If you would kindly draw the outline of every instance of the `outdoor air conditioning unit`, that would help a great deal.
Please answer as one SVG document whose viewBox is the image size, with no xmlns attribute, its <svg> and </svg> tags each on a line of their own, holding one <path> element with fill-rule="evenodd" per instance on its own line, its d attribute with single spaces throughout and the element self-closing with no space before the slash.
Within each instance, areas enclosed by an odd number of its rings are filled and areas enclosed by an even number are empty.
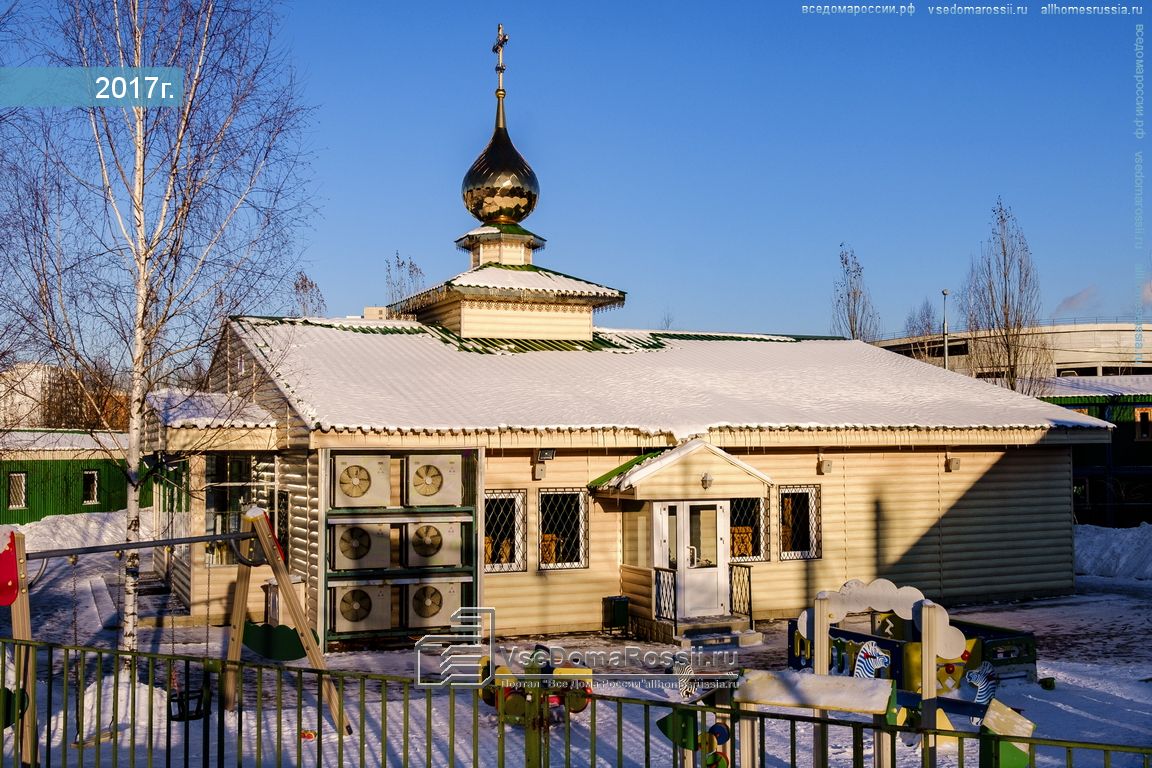
<svg viewBox="0 0 1152 768">
<path fill-rule="evenodd" d="M 330 525 L 330 568 L 336 571 L 370 569 L 385 569 L 390 567 L 391 541 L 391 528 L 389 524 L 377 523 L 342 523 Z"/>
<path fill-rule="evenodd" d="M 409 456 L 407 462 L 407 486 L 406 503 L 410 506 L 460 506 L 462 499 L 461 456 L 456 454 L 440 455 L 417 455 Z"/>
<path fill-rule="evenodd" d="M 429 582 L 412 584 L 408 589 L 408 627 L 426 627 L 445 626 L 450 624 L 452 614 L 461 607 L 460 584 L 456 582 Z"/>
<path fill-rule="evenodd" d="M 456 566 L 461 564 L 461 523 L 443 522 L 417 522 L 407 524 L 407 566 L 411 568 L 438 566 Z"/>
<path fill-rule="evenodd" d="M 353 584 L 334 586 L 330 591 L 331 630 L 340 633 L 361 632 L 391 629 L 391 585 L 371 585 Z"/>
<path fill-rule="evenodd" d="M 332 489 L 332 506 L 356 508 L 371 507 L 387 507 L 391 502 L 390 471 L 390 456 L 378 455 L 339 455 L 333 458 Z"/>
</svg>

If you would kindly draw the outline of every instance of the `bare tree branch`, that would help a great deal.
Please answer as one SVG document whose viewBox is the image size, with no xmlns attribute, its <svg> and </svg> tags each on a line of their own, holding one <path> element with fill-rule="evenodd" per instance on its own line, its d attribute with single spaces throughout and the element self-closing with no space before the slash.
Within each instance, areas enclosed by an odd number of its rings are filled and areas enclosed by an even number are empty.
<svg viewBox="0 0 1152 768">
<path fill-rule="evenodd" d="M 109 107 L 29 113 L 10 129 L 21 138 L 18 172 L 0 179 L 0 257 L 13 278 L 3 309 L 6 317 L 24 324 L 38 357 L 67 371 L 85 411 L 56 414 L 62 420 L 104 411 L 100 426 L 114 428 L 121 414 L 126 417 L 127 443 L 120 447 L 130 480 L 125 539 L 139 536 L 142 445 L 146 399 L 157 388 L 201 374 L 228 315 L 291 308 L 298 267 L 292 236 L 307 210 L 302 192 L 303 159 L 297 137 L 308 112 L 300 106 L 291 69 L 275 43 L 276 5 L 268 0 L 138 0 L 110 5 L 103 0 L 46 0 L 18 21 L 41 64 L 64 66 L 176 67 L 184 71 L 184 101 L 176 107 Z M 138 553 L 132 550 L 127 558 L 121 648 L 136 650 Z M 108 401 L 113 383 L 127 391 L 122 408 Z"/>
<path fill-rule="evenodd" d="M 834 286 L 834 310 L 832 328 L 833 333 L 857 340 L 873 340 L 879 336 L 879 317 L 872 304 L 870 296 L 863 279 L 863 270 L 853 250 L 842 243 L 839 257 L 841 269 L 841 274 Z"/>
<path fill-rule="evenodd" d="M 974 375 L 998 381 L 1008 388 L 1028 394 L 1043 394 L 1038 390 L 1051 365 L 1051 352 L 1042 336 L 1027 332 L 1039 323 L 1041 302 L 1039 284 L 1026 238 L 1013 212 L 998 198 L 992 212 L 990 238 L 982 243 L 980 255 L 973 258 L 963 296 L 969 335 L 969 370 Z"/>
</svg>

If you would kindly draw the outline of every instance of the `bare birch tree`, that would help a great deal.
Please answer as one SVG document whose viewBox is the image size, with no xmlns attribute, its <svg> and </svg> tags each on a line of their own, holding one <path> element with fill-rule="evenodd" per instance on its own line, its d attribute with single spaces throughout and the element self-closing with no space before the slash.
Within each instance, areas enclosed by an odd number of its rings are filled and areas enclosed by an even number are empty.
<svg viewBox="0 0 1152 768">
<path fill-rule="evenodd" d="M 912 352 L 915 359 L 926 360 L 929 356 L 929 350 L 933 339 L 942 332 L 942 326 L 937 316 L 934 305 L 929 299 L 925 298 L 922 303 L 911 310 L 905 322 L 904 332 L 907 337 L 917 339 L 912 344 Z"/>
<path fill-rule="evenodd" d="M 41 17 L 22 17 L 26 42 L 38 63 L 57 66 L 178 67 L 184 72 L 183 103 L 173 107 L 105 107 L 22 114 L 19 126 L 22 152 L 18 173 L 1 181 L 0 215 L 7 216 L 9 236 L 0 246 L 15 280 L 6 295 L 7 311 L 29 328 L 43 359 L 73 372 L 82 397 L 93 401 L 101 395 L 88 385 L 105 364 L 113 378 L 122 375 L 126 386 L 127 438 L 116 450 L 125 461 L 129 480 L 125 541 L 139 540 L 142 443 L 147 396 L 186 367 L 200 365 L 229 315 L 288 305 L 297 272 L 291 237 L 302 210 L 298 132 L 304 117 L 287 61 L 273 39 L 277 23 L 274 4 L 265 0 L 135 0 L 110 4 L 101 0 L 44 0 Z M 120 647 L 137 649 L 139 554 L 127 550 Z"/>
<path fill-rule="evenodd" d="M 839 257 L 841 273 L 834 286 L 834 308 L 832 332 L 853 339 L 866 341 L 876 339 L 879 335 L 879 317 L 872 304 L 869 291 L 865 285 L 863 277 L 863 270 L 853 250 L 842 243 Z"/>
<path fill-rule="evenodd" d="M 990 238 L 982 243 L 979 256 L 973 258 L 965 287 L 962 294 L 969 335 L 968 368 L 973 375 L 997 381 L 1007 388 L 1027 394 L 1041 394 L 1041 378 L 1049 374 L 1052 355 L 1043 335 L 1032 332 L 1039 322 L 1041 301 L 1039 283 L 1026 238 L 1013 212 L 999 197 L 992 210 Z"/>
<path fill-rule="evenodd" d="M 399 251 L 395 251 L 393 258 L 385 261 L 385 282 L 388 293 L 388 303 L 393 304 L 418 293 L 424 288 L 425 276 L 421 268 L 413 258 L 404 258 L 400 256 Z"/>
</svg>

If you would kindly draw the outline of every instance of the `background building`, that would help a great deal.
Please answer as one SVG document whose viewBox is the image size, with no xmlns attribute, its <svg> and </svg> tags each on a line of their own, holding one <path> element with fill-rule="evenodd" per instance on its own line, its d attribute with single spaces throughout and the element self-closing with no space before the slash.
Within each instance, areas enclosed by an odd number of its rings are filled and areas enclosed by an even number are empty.
<svg viewBox="0 0 1152 768">
<path fill-rule="evenodd" d="M 1086 376 L 1053 378 L 1045 382 L 1043 399 L 1114 424 L 1111 443 L 1075 446 L 1073 450 L 1074 506 L 1078 523 L 1126 527 L 1152 522 L 1152 375 L 1122 375 L 1118 376 Z"/>
<path fill-rule="evenodd" d="M 1152 373 L 1152 347 L 1145 347 L 1143 324 L 1130 321 L 1061 321 L 1027 330 L 1025 339 L 1030 337 L 1050 351 L 1051 363 L 1048 370 L 1036 372 L 1044 376 L 1110 376 Z M 944 364 L 944 342 L 942 333 L 921 336 L 892 338 L 874 342 L 882 348 L 940 366 Z M 970 354 L 973 342 L 973 332 L 950 330 L 948 336 L 948 366 L 950 370 L 980 378 L 996 379 L 1001 376 L 994 366 L 974 370 Z"/>
</svg>

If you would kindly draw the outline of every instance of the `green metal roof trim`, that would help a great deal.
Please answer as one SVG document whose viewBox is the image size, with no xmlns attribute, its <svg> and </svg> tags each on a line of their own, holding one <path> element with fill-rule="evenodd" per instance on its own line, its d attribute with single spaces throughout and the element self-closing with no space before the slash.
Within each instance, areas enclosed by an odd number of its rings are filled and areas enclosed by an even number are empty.
<svg viewBox="0 0 1152 768">
<path fill-rule="evenodd" d="M 267 316 L 241 316 L 232 319 L 239 321 L 254 320 L 271 325 L 298 325 L 322 328 L 328 328 L 357 333 L 388 335 L 396 335 L 400 334 L 413 335 L 425 334 L 429 332 L 427 327 L 415 325 L 396 326 L 380 325 L 363 325 L 348 323 L 343 323 L 337 320 L 329 322 L 319 322 L 306 318 L 302 318 Z"/>
<path fill-rule="evenodd" d="M 427 326 L 444 342 L 455 346 L 462 351 L 484 354 L 496 354 L 519 353 L 542 351 L 586 351 L 623 350 L 628 348 L 595 333 L 592 340 L 545 340 L 523 339 L 463 338 L 456 333 L 440 326 Z"/>
<path fill-rule="evenodd" d="M 1094 395 L 1072 396 L 1038 396 L 1038 399 L 1058 405 L 1067 406 L 1090 405 L 1126 404 L 1138 406 L 1152 406 L 1152 394 L 1144 395 Z"/>
<path fill-rule="evenodd" d="M 658 331 L 650 333 L 653 339 L 685 340 L 690 341 L 738 341 L 778 343 L 793 343 L 799 340 L 795 337 L 743 335 L 718 333 L 703 333 Z"/>
<path fill-rule="evenodd" d="M 488 223 L 483 225 L 493 227 L 505 234 L 527 236 L 543 240 L 540 236 L 515 223 Z"/>
<path fill-rule="evenodd" d="M 616 477 L 630 470 L 634 467 L 640 464 L 663 454 L 670 449 L 661 449 L 640 455 L 628 461 L 616 468 L 588 483 L 588 487 L 591 489 L 603 486 Z"/>
</svg>

